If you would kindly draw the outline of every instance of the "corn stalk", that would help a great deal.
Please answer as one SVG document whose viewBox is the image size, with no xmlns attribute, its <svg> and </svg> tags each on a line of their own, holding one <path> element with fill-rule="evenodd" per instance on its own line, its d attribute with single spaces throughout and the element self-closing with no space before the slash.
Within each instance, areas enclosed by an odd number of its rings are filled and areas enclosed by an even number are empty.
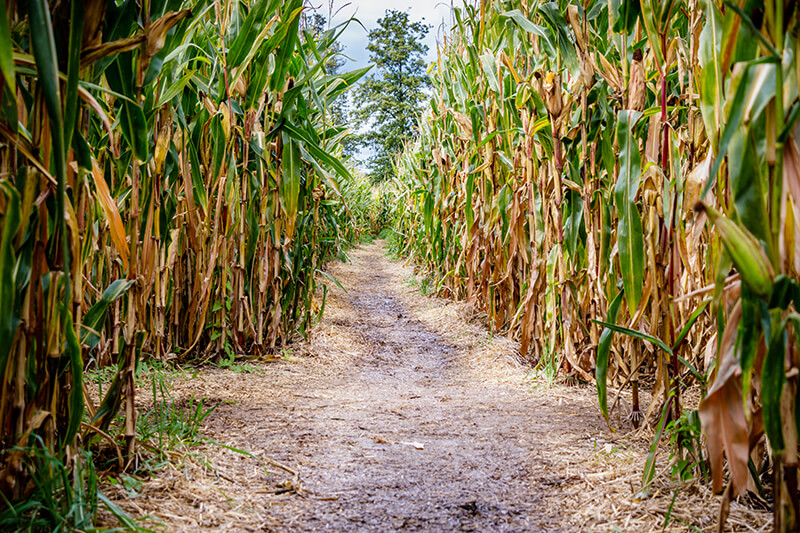
<svg viewBox="0 0 800 533">
<path fill-rule="evenodd" d="M 339 141 L 349 132 L 330 122 L 329 106 L 365 72 L 334 74 L 325 71 L 339 27 L 317 34 L 299 28 L 303 0 L 147 2 L 36 2 L 0 3 L 0 374 L 0 489 L 5 501 L 17 501 L 31 493 L 24 449 L 37 443 L 64 460 L 109 433 L 119 436 L 129 462 L 135 458 L 136 410 L 134 402 L 136 366 L 145 358 L 217 360 L 268 353 L 300 334 L 306 335 L 323 308 L 315 278 L 327 260 L 359 237 L 366 225 L 353 224 L 348 202 L 359 194 L 348 169 L 340 161 Z M 117 369 L 99 404 L 93 404 L 83 373 L 87 365 Z"/>
<path fill-rule="evenodd" d="M 596 383 L 600 408 L 610 422 L 609 384 L 631 388 L 633 425 L 664 412 L 660 425 L 684 416 L 680 392 L 689 385 L 700 386 L 705 398 L 699 407 L 716 490 L 722 490 L 723 456 L 727 456 L 731 476 L 726 498 L 755 486 L 748 470 L 749 453 L 765 433 L 770 445 L 776 489 L 776 531 L 797 531 L 796 325 L 798 265 L 797 235 L 800 154 L 795 143 L 798 101 L 796 9 L 793 3 L 765 2 L 763 8 L 713 0 L 701 2 L 542 2 L 518 0 L 504 3 L 485 1 L 456 10 L 455 24 L 432 72 L 434 94 L 420 124 L 420 138 L 403 152 L 398 164 L 396 226 L 403 248 L 448 296 L 471 300 L 488 315 L 488 325 L 520 340 L 521 351 L 543 367 L 557 368 L 563 376 Z M 640 409 L 638 390 L 642 382 L 653 391 L 651 404 Z"/>
</svg>

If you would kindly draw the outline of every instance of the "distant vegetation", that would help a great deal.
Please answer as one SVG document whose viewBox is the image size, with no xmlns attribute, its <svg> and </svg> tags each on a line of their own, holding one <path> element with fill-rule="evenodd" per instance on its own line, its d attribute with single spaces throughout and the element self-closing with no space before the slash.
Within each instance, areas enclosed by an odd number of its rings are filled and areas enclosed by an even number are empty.
<svg viewBox="0 0 800 533">
<path fill-rule="evenodd" d="M 367 162 L 369 174 L 374 182 L 382 182 L 395 175 L 395 160 L 405 143 L 416 137 L 416 123 L 426 99 L 425 89 L 431 86 L 423 59 L 429 47 L 421 42 L 430 29 L 421 22 L 411 22 L 407 12 L 387 10 L 385 16 L 378 20 L 378 27 L 369 32 L 370 61 L 374 64 L 376 71 L 364 79 L 353 93 L 354 104 L 352 111 L 353 122 L 367 129 L 357 137 L 360 145 L 373 153 Z"/>
</svg>

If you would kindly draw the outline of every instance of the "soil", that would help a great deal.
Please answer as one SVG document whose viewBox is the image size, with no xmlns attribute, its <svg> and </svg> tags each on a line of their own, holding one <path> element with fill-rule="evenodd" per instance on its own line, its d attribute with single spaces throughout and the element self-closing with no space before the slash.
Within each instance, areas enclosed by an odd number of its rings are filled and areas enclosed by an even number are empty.
<svg viewBox="0 0 800 533">
<path fill-rule="evenodd" d="M 175 399 L 204 398 L 206 405 L 216 404 L 200 432 L 210 440 L 183 461 L 133 489 L 109 488 L 113 499 L 134 517 L 150 516 L 148 524 L 171 531 L 636 531 L 661 530 L 675 483 L 658 480 L 648 500 L 636 500 L 648 438 L 622 437 L 611 433 L 599 413 L 593 388 L 543 383 L 517 355 L 517 345 L 503 336 L 491 336 L 474 318 L 471 307 L 421 295 L 413 285 L 412 269 L 386 257 L 381 241 L 349 252 L 350 262 L 332 265 L 330 272 L 348 292 L 330 283 L 325 316 L 308 341 L 292 347 L 279 362 L 251 364 L 230 369 L 210 368 L 176 378 L 171 386 Z M 702 485 L 692 484 L 680 494 L 667 531 L 687 530 L 689 524 L 706 532 L 713 529 L 719 500 Z M 768 516 L 733 503 L 731 529 L 752 531 L 768 523 Z"/>
</svg>

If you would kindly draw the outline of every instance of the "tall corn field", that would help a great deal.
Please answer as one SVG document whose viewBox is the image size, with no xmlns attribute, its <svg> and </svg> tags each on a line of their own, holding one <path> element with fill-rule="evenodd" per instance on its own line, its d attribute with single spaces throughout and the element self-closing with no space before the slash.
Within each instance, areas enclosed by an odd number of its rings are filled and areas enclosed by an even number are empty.
<svg viewBox="0 0 800 533">
<path fill-rule="evenodd" d="M 631 392 L 633 426 L 653 420 L 658 440 L 667 422 L 687 417 L 702 422 L 713 487 L 730 499 L 757 483 L 748 467 L 751 453 L 767 435 L 775 487 L 775 531 L 798 530 L 797 468 L 799 288 L 800 152 L 797 145 L 800 77 L 798 15 L 795 2 L 722 2 L 715 0 L 481 1 L 454 12 L 455 23 L 432 70 L 433 96 L 419 124 L 419 138 L 398 159 L 396 227 L 401 245 L 448 296 L 474 301 L 487 314 L 490 327 L 519 339 L 522 353 L 568 377 L 597 384 L 599 405 L 606 418 L 615 402 L 609 397 L 610 385 Z M 681 394 L 689 385 L 700 389 L 703 398 L 698 410 L 684 415 Z M 639 401 L 642 381 L 652 390 L 652 402 Z M 645 470 L 645 486 L 655 473 L 650 462 Z"/>
<path fill-rule="evenodd" d="M 365 71 L 332 75 L 325 70 L 339 28 L 317 33 L 302 26 L 303 0 L 164 0 L 107 2 L 103 0 L 60 2 L 0 2 L 0 377 L 0 494 L 6 503 L 29 495 L 40 476 L 29 460 L 32 445 L 70 464 L 81 459 L 78 450 L 118 434 L 126 461 L 134 459 L 137 412 L 134 405 L 136 369 L 141 360 L 231 359 L 240 354 L 265 354 L 309 329 L 324 306 L 315 278 L 325 261 L 358 237 L 365 225 L 354 224 L 347 197 L 357 200 L 358 188 L 340 159 L 339 142 L 348 132 L 331 120 L 329 108 Z M 114 367 L 114 380 L 93 403 L 85 367 Z"/>
</svg>

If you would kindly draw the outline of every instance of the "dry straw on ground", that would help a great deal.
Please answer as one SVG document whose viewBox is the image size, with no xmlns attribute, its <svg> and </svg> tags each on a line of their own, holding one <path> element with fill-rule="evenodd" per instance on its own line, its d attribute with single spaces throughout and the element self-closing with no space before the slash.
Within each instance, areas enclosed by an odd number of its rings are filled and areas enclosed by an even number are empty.
<svg viewBox="0 0 800 533">
<path fill-rule="evenodd" d="M 202 398 L 218 406 L 208 419 L 202 433 L 219 444 L 206 443 L 143 483 L 134 495 L 119 487 L 105 487 L 114 500 L 133 516 L 151 516 L 146 523 L 172 531 L 449 530 L 512 531 L 662 531 L 676 485 L 668 476 L 667 447 L 662 450 L 650 496 L 639 500 L 642 470 L 652 434 L 649 430 L 610 433 L 600 416 L 591 386 L 542 385 L 519 358 L 516 343 L 501 335 L 490 335 L 475 319 L 471 306 L 422 295 L 411 285 L 412 268 L 387 259 L 376 244 L 352 252 L 352 262 L 332 266 L 331 272 L 349 292 L 331 289 L 326 314 L 309 341 L 294 344 L 283 361 L 251 364 L 249 374 L 210 368 L 176 375 L 170 386 L 174 399 Z M 714 531 L 719 498 L 698 482 L 682 483 L 665 531 Z M 734 501 L 726 531 L 765 531 L 769 526 L 770 514 Z"/>
</svg>

